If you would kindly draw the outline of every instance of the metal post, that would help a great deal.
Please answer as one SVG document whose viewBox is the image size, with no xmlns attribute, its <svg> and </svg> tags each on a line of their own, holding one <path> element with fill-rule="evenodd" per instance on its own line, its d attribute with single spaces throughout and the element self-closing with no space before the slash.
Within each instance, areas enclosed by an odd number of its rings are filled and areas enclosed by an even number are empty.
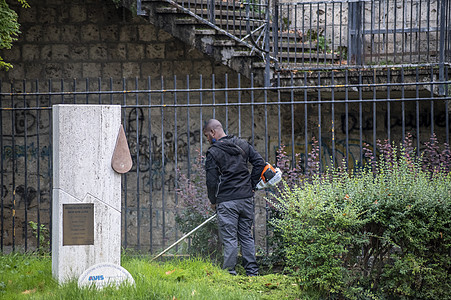
<svg viewBox="0 0 451 300">
<path fill-rule="evenodd" d="M 269 45 L 270 25 L 270 21 L 269 4 L 267 4 L 266 9 L 266 16 L 265 14 L 266 19 L 265 34 L 264 41 L 265 47 L 264 45 L 265 54 L 265 58 L 266 62 L 265 67 L 265 77 L 264 81 L 265 83 L 265 87 L 269 87 L 270 85 L 270 52 Z"/>
<path fill-rule="evenodd" d="M 141 16 L 145 16 L 147 15 L 146 11 L 142 10 L 142 5 L 141 0 L 137 0 L 137 15 Z"/>
<path fill-rule="evenodd" d="M 443 83 L 445 77 L 444 72 L 445 49 L 445 35 L 447 31 L 445 27 L 446 13 L 446 1 L 448 0 L 441 0 L 440 3 L 440 36 L 439 57 L 439 81 Z M 439 95 L 445 95 L 444 89 L 444 85 L 440 83 L 439 88 Z"/>
<path fill-rule="evenodd" d="M 362 33 L 362 1 L 354 1 L 348 3 L 348 22 L 349 26 L 348 35 L 348 64 L 362 65 Z"/>
<path fill-rule="evenodd" d="M 208 20 L 213 24 L 215 24 L 215 0 L 209 0 L 208 3 Z"/>
<path fill-rule="evenodd" d="M 278 35 L 279 25 L 279 0 L 274 0 L 274 13 L 273 28 L 272 32 L 273 32 L 274 57 L 277 58 L 278 58 L 278 54 L 279 50 L 278 47 L 279 39 Z M 279 69 L 278 68 L 278 60 L 276 60 L 275 65 L 275 70 Z"/>
</svg>

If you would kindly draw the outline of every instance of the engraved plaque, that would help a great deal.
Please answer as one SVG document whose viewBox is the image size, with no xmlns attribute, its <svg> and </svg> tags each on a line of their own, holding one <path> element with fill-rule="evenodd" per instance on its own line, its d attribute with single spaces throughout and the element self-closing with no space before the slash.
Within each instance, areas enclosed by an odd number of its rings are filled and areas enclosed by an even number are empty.
<svg viewBox="0 0 451 300">
<path fill-rule="evenodd" d="M 94 245 L 94 203 L 85 203 L 83 204 L 63 204 L 63 246 L 74 245 Z"/>
</svg>

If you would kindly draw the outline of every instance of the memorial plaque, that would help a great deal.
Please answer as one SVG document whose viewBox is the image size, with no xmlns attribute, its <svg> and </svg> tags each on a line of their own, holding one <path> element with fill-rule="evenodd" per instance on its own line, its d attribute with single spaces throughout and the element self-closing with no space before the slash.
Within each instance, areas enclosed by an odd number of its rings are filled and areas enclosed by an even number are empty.
<svg viewBox="0 0 451 300">
<path fill-rule="evenodd" d="M 82 204 L 63 204 L 63 246 L 74 245 L 94 245 L 94 203 L 84 203 Z"/>
</svg>

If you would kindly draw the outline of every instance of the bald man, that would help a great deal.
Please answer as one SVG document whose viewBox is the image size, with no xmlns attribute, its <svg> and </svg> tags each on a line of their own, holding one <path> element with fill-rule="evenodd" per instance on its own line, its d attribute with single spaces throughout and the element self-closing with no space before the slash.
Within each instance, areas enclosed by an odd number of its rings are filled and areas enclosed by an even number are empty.
<svg viewBox="0 0 451 300">
<path fill-rule="evenodd" d="M 207 151 L 205 164 L 206 172 L 206 182 L 209 199 L 218 216 L 219 233 L 222 242 L 224 259 L 223 266 L 231 275 L 236 275 L 235 269 L 238 251 L 238 241 L 241 247 L 243 266 L 248 276 L 258 276 L 258 266 L 256 260 L 254 239 L 251 232 L 254 216 L 253 194 L 260 177 L 262 171 L 266 164 L 260 154 L 246 141 L 231 135 L 226 135 L 220 122 L 215 119 L 211 119 L 204 126 L 203 133 L 211 145 Z M 252 170 L 249 174 L 248 161 L 252 166 Z"/>
</svg>

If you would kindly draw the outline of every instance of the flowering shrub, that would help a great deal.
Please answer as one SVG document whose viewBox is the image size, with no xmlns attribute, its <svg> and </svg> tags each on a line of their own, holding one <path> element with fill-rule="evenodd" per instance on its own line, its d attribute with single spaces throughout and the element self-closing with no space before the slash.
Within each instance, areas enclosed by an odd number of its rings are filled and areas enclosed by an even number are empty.
<svg viewBox="0 0 451 300">
<path fill-rule="evenodd" d="M 295 186 L 299 186 L 306 182 L 311 182 L 314 177 L 320 173 L 319 148 L 318 141 L 313 137 L 310 151 L 307 155 L 307 161 L 305 162 L 301 160 L 300 153 L 296 153 L 293 162 L 287 154 L 285 150 L 285 145 L 281 145 L 276 154 L 276 166 L 282 171 L 283 177 L 283 184 L 279 184 L 278 189 L 274 190 L 273 188 L 271 192 L 277 195 Z M 266 225 L 270 234 L 267 236 L 270 255 L 263 257 L 261 263 L 269 269 L 271 269 L 279 265 L 284 265 L 286 260 L 286 246 L 280 228 L 274 226 L 275 222 L 273 221 L 280 219 L 282 215 L 279 210 L 274 208 L 276 198 L 272 196 L 269 207 L 269 218 L 271 221 Z"/>
<path fill-rule="evenodd" d="M 450 154 L 446 149 L 441 151 L 437 141 L 430 143 L 421 157 L 415 158 L 411 142 L 399 147 L 387 143 L 379 145 L 379 158 L 369 152 L 373 164 L 349 174 L 342 168 L 321 175 L 315 174 L 310 181 L 304 180 L 298 185 L 290 186 L 286 183 L 279 195 L 274 194 L 272 201 L 280 217 L 271 220 L 275 229 L 281 233 L 286 261 L 286 271 L 299 277 L 301 289 L 312 299 L 342 297 L 354 299 L 386 298 L 407 299 L 443 299 L 451 297 L 450 253 L 451 233 L 449 217 L 451 212 L 451 177 L 448 167 L 450 162 L 443 158 Z"/>
<path fill-rule="evenodd" d="M 445 143 L 442 151 L 439 146 L 439 143 L 434 133 L 434 135 L 431 138 L 430 142 L 425 143 L 426 148 L 423 153 L 422 160 L 422 167 L 424 171 L 428 171 L 431 173 L 436 173 L 443 172 L 447 173 L 451 172 L 451 152 L 448 144 Z"/>
</svg>

